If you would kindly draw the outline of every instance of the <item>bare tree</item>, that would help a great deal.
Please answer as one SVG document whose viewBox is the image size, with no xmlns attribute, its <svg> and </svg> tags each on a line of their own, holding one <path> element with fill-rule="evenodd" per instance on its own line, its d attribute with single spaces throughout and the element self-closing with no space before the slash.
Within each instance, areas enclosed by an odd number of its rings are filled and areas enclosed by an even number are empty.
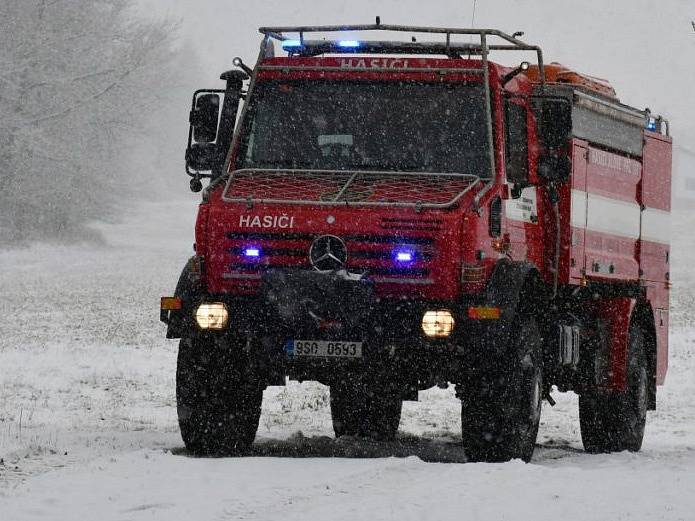
<svg viewBox="0 0 695 521">
<path fill-rule="evenodd" d="M 37 239 L 61 240 L 86 237 L 89 222 L 109 215 L 124 187 L 135 181 L 129 152 L 148 138 L 147 125 L 163 110 L 158 98 L 173 76 L 172 65 L 175 55 L 172 45 L 172 24 L 165 22 L 144 22 L 133 19 L 130 0 L 4 0 L 0 5 L 0 179 L 0 245 Z"/>
</svg>

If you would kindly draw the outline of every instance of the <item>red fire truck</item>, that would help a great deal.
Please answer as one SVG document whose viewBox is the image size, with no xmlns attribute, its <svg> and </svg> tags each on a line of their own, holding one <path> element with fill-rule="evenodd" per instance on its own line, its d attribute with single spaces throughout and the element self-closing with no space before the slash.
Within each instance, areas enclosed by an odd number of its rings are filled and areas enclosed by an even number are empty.
<svg viewBox="0 0 695 521">
<path fill-rule="evenodd" d="M 173 297 L 162 298 L 161 319 L 168 325 L 167 338 L 180 338 L 176 386 L 179 423 L 186 448 L 200 454 L 244 451 L 254 441 L 265 386 L 316 379 L 329 387 L 334 434 L 390 439 L 397 434 L 403 400 L 416 400 L 419 390 L 453 384 L 462 403 L 462 438 L 467 455 L 477 462 L 532 458 L 543 400 L 553 403 L 551 390 L 577 392 L 583 445 L 589 452 L 636 451 L 641 447 L 647 410 L 655 408 L 657 385 L 663 383 L 667 367 L 669 288 L 669 223 L 672 144 L 666 119 L 621 103 L 607 82 L 577 73 L 558 64 L 544 64 L 542 50 L 498 30 L 431 28 L 383 25 L 260 28 L 263 37 L 258 63 L 252 68 L 235 58 L 236 69 L 222 74 L 226 89 L 198 91 L 194 94 L 186 164 L 194 192 L 202 189 L 201 178 L 211 178 L 202 196 L 195 232 L 195 254 L 184 268 Z M 510 57 L 512 51 L 534 57 L 512 68 L 490 61 L 491 52 Z"/>
</svg>

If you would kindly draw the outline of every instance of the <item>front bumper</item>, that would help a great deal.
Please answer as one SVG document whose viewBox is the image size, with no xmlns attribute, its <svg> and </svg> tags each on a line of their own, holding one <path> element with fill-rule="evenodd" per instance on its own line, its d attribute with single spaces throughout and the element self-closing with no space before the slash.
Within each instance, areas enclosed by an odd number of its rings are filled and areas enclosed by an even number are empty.
<svg viewBox="0 0 695 521">
<path fill-rule="evenodd" d="M 328 320 L 323 322 L 310 320 L 289 324 L 278 316 L 277 308 L 262 297 L 236 297 L 228 295 L 206 295 L 182 303 L 181 310 L 162 312 L 162 319 L 169 325 L 167 338 L 199 336 L 216 339 L 215 345 L 226 346 L 230 349 L 245 349 L 258 366 L 265 368 L 278 380 L 280 375 L 302 380 L 317 380 L 328 384 L 336 378 L 344 378 L 346 373 L 362 373 L 372 371 L 387 374 L 398 380 L 407 380 L 422 389 L 443 381 L 461 381 L 469 374 L 485 367 L 497 359 L 495 348 L 498 325 L 496 320 L 476 320 L 469 317 L 469 308 L 481 304 L 472 300 L 456 303 L 446 302 L 375 300 L 365 309 L 360 309 L 361 321 Z M 295 339 L 363 342 L 362 358 L 297 357 L 284 351 L 287 342 Z M 222 331 L 201 331 L 194 319 L 195 311 L 201 302 L 223 302 L 229 311 L 229 326 Z M 422 317 L 427 310 L 449 309 L 454 317 L 455 325 L 452 334 L 446 338 L 429 338 L 422 331 Z"/>
</svg>

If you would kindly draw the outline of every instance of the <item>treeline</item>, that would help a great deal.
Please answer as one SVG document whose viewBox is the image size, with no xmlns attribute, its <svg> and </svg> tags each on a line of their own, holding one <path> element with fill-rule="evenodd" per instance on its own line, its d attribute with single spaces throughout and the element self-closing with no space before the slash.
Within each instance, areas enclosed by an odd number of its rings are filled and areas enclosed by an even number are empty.
<svg viewBox="0 0 695 521">
<path fill-rule="evenodd" d="M 130 0 L 1 0 L 0 5 L 0 248 L 38 240 L 67 241 L 93 238 L 88 225 L 95 220 L 113 217 L 120 202 L 142 187 L 152 186 L 152 178 L 180 162 L 186 129 L 185 110 L 177 81 L 182 73 L 182 51 L 175 44 L 175 27 L 171 22 L 135 19 Z M 168 153 L 172 138 L 176 141 L 176 158 Z"/>
</svg>

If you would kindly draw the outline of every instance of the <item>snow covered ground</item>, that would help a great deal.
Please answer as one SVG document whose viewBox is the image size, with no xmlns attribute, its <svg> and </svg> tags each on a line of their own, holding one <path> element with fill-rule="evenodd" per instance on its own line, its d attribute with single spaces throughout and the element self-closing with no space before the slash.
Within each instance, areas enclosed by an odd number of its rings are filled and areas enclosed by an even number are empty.
<svg viewBox="0 0 695 521">
<path fill-rule="evenodd" d="M 670 369 L 666 386 L 659 390 L 658 410 L 649 415 L 644 449 L 638 454 L 588 455 L 581 448 L 575 396 L 556 394 L 557 407 L 545 406 L 537 451 L 531 464 L 467 464 L 460 445 L 460 409 L 451 389 L 423 392 L 419 403 L 406 402 L 398 441 L 391 444 L 332 439 L 327 389 L 311 382 L 267 389 L 254 455 L 245 458 L 197 459 L 185 454 L 176 423 L 174 388 L 176 342 L 164 340 L 164 328 L 158 321 L 158 296 L 170 293 L 191 248 L 195 203 L 179 200 L 130 209 L 124 223 L 99 226 L 106 238 L 104 246 L 40 247 L 0 254 L 0 519 L 10 521 L 29 519 L 99 520 L 258 519 L 340 519 L 613 520 L 689 520 L 695 518 L 695 303 L 695 269 L 686 265 L 695 245 L 692 218 L 682 211 L 676 222 L 673 277 L 676 283 L 673 303 Z"/>
</svg>

